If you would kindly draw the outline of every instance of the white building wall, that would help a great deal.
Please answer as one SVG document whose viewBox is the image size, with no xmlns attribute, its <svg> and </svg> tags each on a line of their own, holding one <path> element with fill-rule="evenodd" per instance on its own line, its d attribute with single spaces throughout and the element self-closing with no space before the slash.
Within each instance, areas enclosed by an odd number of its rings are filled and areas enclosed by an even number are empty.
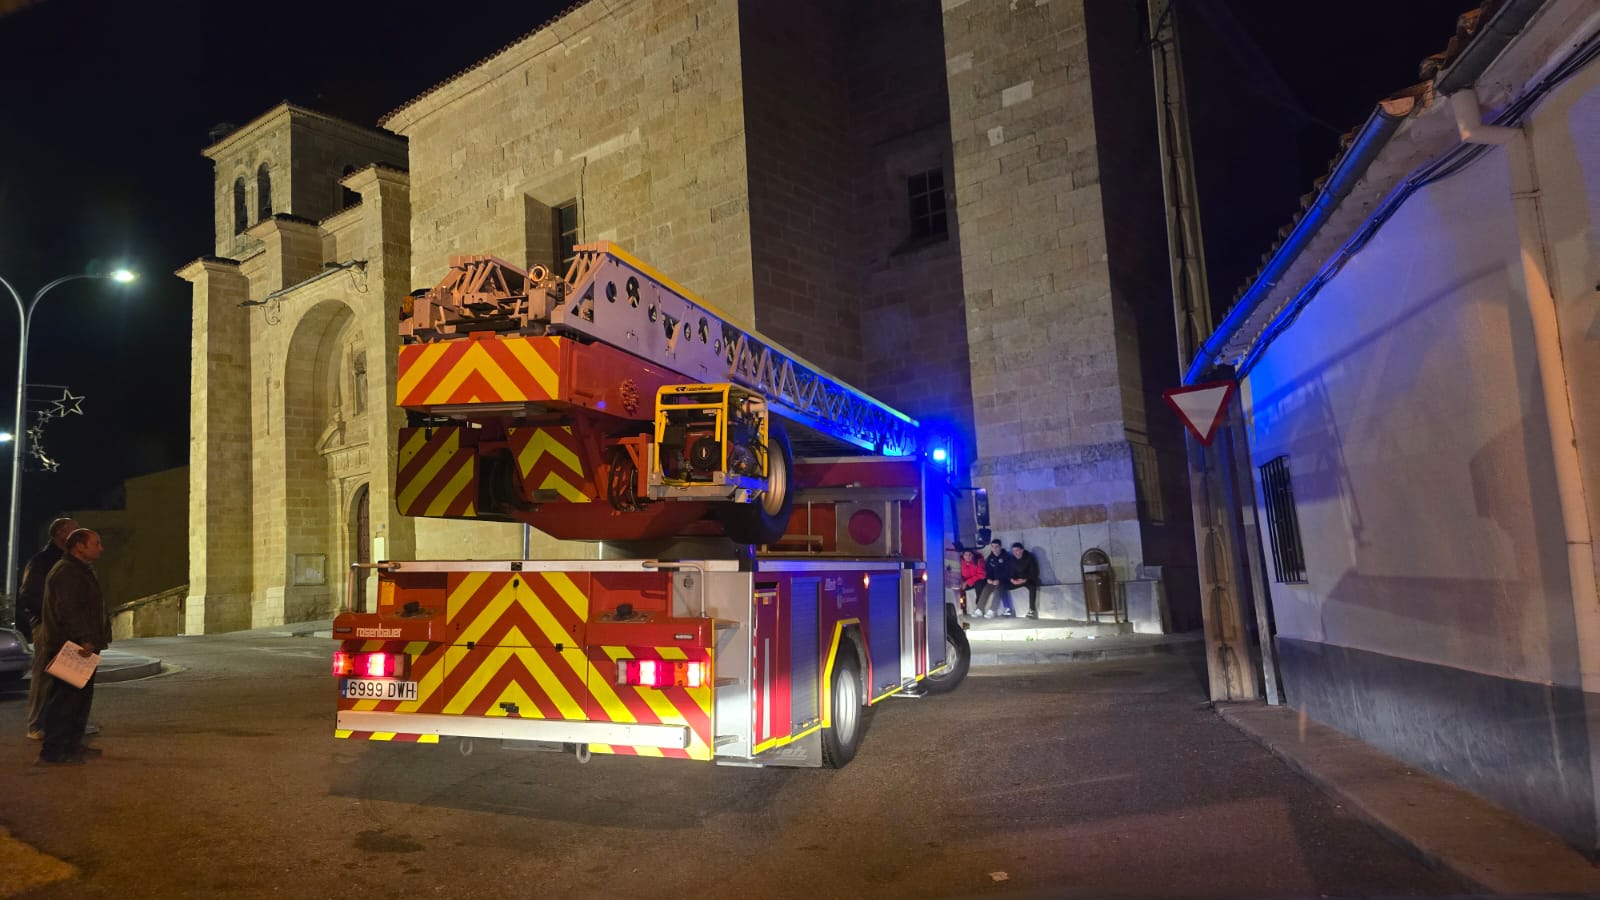
<svg viewBox="0 0 1600 900">
<path fill-rule="evenodd" d="M 1248 377 L 1245 393 L 1255 467 L 1287 453 L 1308 568 L 1307 584 L 1270 586 L 1279 636 L 1534 682 L 1576 684 L 1577 661 L 1562 530 L 1528 315 L 1506 152 L 1495 148 L 1466 170 L 1414 194 L 1266 351 Z"/>
</svg>

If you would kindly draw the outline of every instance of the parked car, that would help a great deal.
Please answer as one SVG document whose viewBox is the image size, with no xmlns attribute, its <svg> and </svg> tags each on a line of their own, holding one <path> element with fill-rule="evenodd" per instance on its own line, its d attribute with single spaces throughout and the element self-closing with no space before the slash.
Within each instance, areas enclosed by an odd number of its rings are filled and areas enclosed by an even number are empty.
<svg viewBox="0 0 1600 900">
<path fill-rule="evenodd" d="M 32 662 L 32 650 L 19 632 L 13 629 L 0 627 L 0 683 L 19 681 L 30 670 Z"/>
</svg>

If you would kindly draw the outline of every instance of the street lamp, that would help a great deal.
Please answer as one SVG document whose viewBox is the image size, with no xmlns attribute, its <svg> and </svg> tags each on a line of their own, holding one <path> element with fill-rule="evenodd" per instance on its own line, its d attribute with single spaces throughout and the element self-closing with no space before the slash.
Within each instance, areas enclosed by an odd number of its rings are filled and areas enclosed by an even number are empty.
<svg viewBox="0 0 1600 900">
<path fill-rule="evenodd" d="M 18 570 L 18 529 L 20 513 L 20 486 L 23 456 L 26 450 L 25 403 L 27 351 L 34 309 L 48 292 L 59 285 L 76 280 L 107 280 L 122 284 L 131 283 L 137 278 L 136 274 L 126 269 L 119 269 L 107 274 L 77 274 L 60 277 L 46 284 L 37 291 L 25 307 L 16 289 L 1 276 L 0 281 L 15 302 L 19 317 L 19 334 L 15 412 L 13 429 L 9 436 L 12 448 L 10 509 L 7 533 L 7 560 L 5 578 L 5 594 L 14 603 L 17 588 Z"/>
</svg>

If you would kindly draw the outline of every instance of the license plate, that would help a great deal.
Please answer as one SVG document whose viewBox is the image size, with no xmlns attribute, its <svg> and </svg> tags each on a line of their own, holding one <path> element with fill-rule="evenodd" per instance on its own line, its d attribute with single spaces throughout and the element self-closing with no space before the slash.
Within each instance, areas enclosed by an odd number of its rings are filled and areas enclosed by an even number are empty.
<svg viewBox="0 0 1600 900">
<path fill-rule="evenodd" d="M 382 679 L 343 679 L 341 683 L 341 697 L 349 699 L 416 701 L 418 694 L 417 682 Z"/>
</svg>

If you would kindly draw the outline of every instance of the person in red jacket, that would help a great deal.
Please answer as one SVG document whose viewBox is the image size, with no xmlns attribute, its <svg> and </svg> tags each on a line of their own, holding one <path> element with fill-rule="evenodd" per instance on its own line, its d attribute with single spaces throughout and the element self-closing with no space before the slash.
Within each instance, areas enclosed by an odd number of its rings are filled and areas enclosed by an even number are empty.
<svg viewBox="0 0 1600 900">
<path fill-rule="evenodd" d="M 960 610 L 963 615 L 977 614 L 981 615 L 975 594 L 971 600 L 971 613 L 969 613 L 969 592 L 977 588 L 985 580 L 985 568 L 973 549 L 965 549 L 961 551 L 960 572 L 961 581 L 960 598 Z"/>
</svg>

